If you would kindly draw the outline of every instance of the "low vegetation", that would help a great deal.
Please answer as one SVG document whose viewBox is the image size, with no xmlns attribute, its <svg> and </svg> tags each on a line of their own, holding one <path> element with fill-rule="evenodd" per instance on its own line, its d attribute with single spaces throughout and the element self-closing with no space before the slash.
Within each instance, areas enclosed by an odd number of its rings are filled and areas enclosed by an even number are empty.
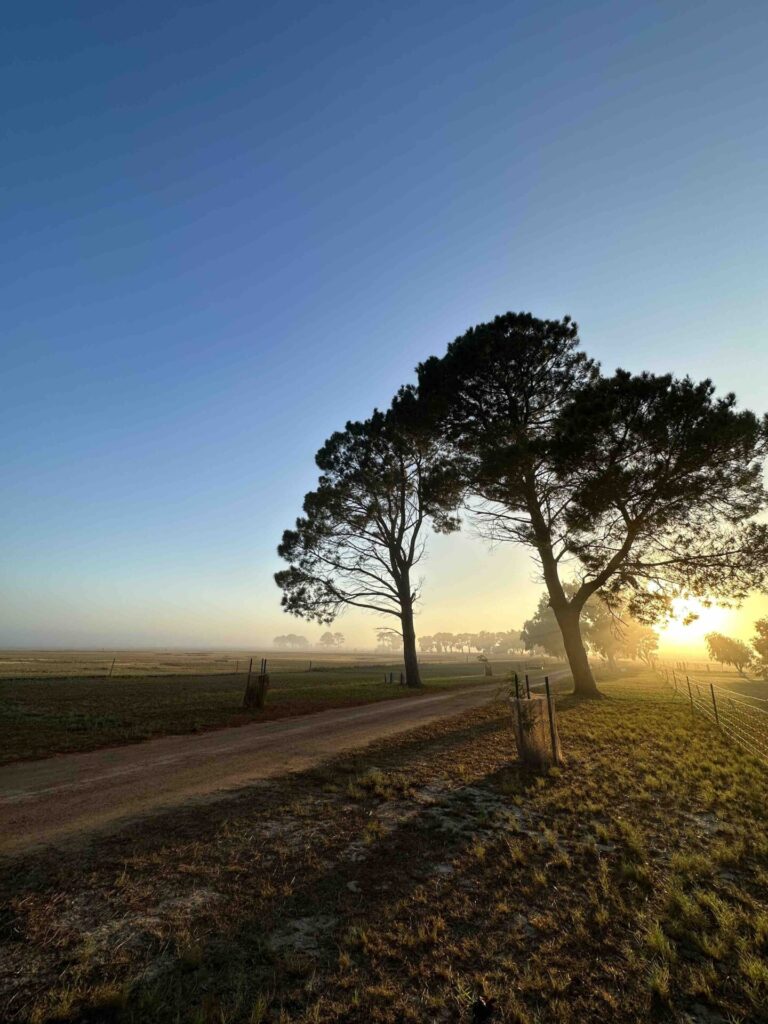
<svg viewBox="0 0 768 1024">
<path fill-rule="evenodd" d="M 470 1021 L 470 1007 L 480 994 L 497 1004 L 497 1019 L 515 1024 L 679 1020 L 749 1022 L 765 1020 L 768 995 L 768 847 L 764 809 L 768 798 L 768 772 L 646 675 L 603 684 L 605 701 L 559 700 L 559 721 L 568 764 L 542 777 L 515 767 L 507 710 L 500 704 L 421 729 L 298 776 L 278 780 L 217 804 L 178 811 L 70 853 L 46 853 L 5 864 L 0 879 L 5 896 L 0 924 L 0 1014 L 6 1021 L 225 1022 L 377 1022 Z"/>
</svg>

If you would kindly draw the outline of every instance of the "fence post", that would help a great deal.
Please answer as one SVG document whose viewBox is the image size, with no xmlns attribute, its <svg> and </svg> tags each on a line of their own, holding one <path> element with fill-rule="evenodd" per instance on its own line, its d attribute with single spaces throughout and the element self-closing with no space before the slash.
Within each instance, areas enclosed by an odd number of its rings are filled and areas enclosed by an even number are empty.
<svg viewBox="0 0 768 1024">
<path fill-rule="evenodd" d="M 519 700 L 519 686 L 518 673 L 515 671 L 514 676 L 515 689 L 516 699 Z"/>
<path fill-rule="evenodd" d="M 691 704 L 691 710 L 693 711 L 694 704 L 693 703 L 692 692 L 689 678 L 686 674 L 686 680 L 688 688 L 690 702 Z"/>
<path fill-rule="evenodd" d="M 525 675 L 525 683 L 527 698 L 530 699 L 530 689 L 529 676 L 527 672 Z"/>
<path fill-rule="evenodd" d="M 557 743 L 554 726 L 552 707 L 552 703 L 549 684 L 549 677 L 545 675 L 545 685 L 547 705 L 550 729 L 550 734 L 552 749 L 553 760 L 554 764 L 558 765 Z"/>
<path fill-rule="evenodd" d="M 720 726 L 719 717 L 715 694 L 714 687 L 710 681 L 710 686 L 713 704 L 716 723 L 718 727 Z"/>
</svg>

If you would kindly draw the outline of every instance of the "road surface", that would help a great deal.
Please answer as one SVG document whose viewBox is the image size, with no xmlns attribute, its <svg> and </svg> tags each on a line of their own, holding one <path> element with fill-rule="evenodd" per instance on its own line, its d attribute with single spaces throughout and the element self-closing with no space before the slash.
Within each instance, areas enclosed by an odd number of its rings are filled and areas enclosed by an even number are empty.
<svg viewBox="0 0 768 1024">
<path fill-rule="evenodd" d="M 199 798 L 212 798 L 263 779 L 306 769 L 336 754 L 480 706 L 506 691 L 507 684 L 498 681 L 467 689 L 339 709 L 195 735 L 168 736 L 129 745 L 76 754 L 59 755 L 40 761 L 14 763 L 0 768 L 0 854 L 17 854 L 41 845 L 86 838 L 92 833 L 116 828 L 128 821 Z M 552 673 L 551 678 L 566 674 L 562 671 Z"/>
</svg>

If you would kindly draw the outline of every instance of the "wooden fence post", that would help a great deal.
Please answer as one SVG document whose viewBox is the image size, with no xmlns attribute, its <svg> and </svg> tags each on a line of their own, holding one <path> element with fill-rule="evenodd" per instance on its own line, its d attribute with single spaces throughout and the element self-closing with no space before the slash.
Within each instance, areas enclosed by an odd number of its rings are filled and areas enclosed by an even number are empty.
<svg viewBox="0 0 768 1024">
<path fill-rule="evenodd" d="M 714 688 L 713 684 L 710 681 L 710 687 L 713 705 L 716 723 L 718 727 L 720 726 L 719 715 L 716 700 Z"/>
</svg>

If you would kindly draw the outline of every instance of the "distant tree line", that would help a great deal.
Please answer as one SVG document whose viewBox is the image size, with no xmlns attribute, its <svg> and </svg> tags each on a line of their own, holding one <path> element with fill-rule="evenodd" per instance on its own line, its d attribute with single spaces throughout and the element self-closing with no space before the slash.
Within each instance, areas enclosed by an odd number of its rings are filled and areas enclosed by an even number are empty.
<svg viewBox="0 0 768 1024">
<path fill-rule="evenodd" d="M 462 633 L 438 632 L 433 635 L 420 637 L 418 642 L 420 650 L 425 653 L 450 653 L 454 652 L 465 653 L 477 652 L 487 655 L 507 655 L 513 653 L 521 653 L 524 649 L 520 632 L 513 630 L 496 632 L 484 631 L 473 633 Z"/>
<path fill-rule="evenodd" d="M 284 635 L 276 636 L 273 640 L 273 645 L 279 649 L 305 649 L 309 647 L 309 642 L 305 636 L 290 633 Z"/>
<path fill-rule="evenodd" d="M 423 587 L 418 572 L 429 530 L 446 533 L 460 529 L 464 517 L 492 543 L 509 542 L 531 549 L 579 696 L 598 694 L 588 658 L 589 615 L 604 606 L 617 622 L 649 625 L 669 615 L 676 597 L 739 600 L 768 583 L 768 525 L 757 518 L 768 506 L 762 475 L 768 437 L 768 421 L 736 406 L 735 395 L 716 396 L 711 381 L 620 370 L 608 375 L 580 349 L 577 325 L 569 318 L 542 321 L 526 313 L 509 313 L 471 329 L 417 367 L 417 384 L 401 388 L 389 407 L 332 435 L 315 457 L 321 475 L 293 529 L 286 530 L 277 552 L 289 565 L 275 576 L 286 612 L 329 625 L 346 606 L 362 608 L 390 618 L 402 645 L 407 685 L 420 686 L 414 614 Z"/>
<path fill-rule="evenodd" d="M 290 634 L 280 635 L 273 638 L 273 646 L 279 649 L 303 650 L 310 648 L 310 642 L 304 635 Z M 344 645 L 345 639 L 343 633 L 326 631 L 320 637 L 317 643 L 321 647 L 337 649 Z"/>
</svg>

